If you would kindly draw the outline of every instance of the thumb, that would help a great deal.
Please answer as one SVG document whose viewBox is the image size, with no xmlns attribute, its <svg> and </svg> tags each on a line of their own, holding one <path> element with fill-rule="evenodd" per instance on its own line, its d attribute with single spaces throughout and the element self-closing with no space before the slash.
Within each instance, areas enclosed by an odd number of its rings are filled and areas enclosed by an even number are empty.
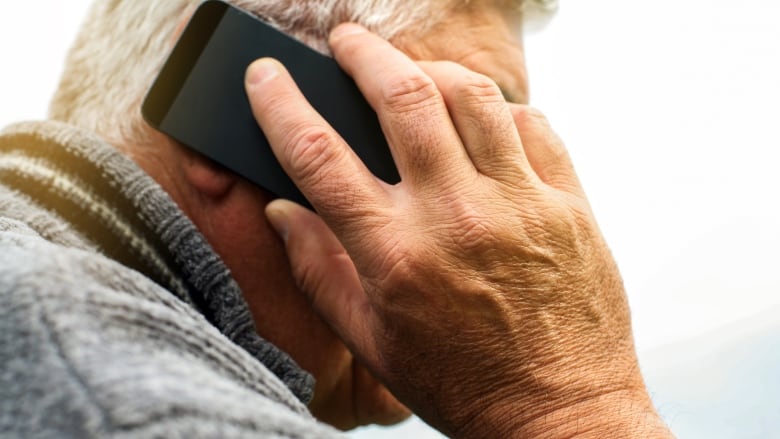
<svg viewBox="0 0 780 439">
<path fill-rule="evenodd" d="M 288 200 L 278 199 L 268 204 L 265 211 L 267 218 L 277 233 L 284 241 L 293 276 L 299 288 L 308 296 L 313 307 L 357 357 L 370 361 L 376 358 L 370 322 L 372 316 L 371 309 L 354 265 L 346 251 L 337 238 L 320 217 L 310 210 Z"/>
</svg>

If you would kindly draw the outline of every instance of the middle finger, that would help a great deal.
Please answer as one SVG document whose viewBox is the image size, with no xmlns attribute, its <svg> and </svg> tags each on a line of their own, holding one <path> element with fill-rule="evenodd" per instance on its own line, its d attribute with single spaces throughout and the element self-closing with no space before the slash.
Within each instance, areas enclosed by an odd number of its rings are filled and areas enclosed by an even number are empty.
<svg viewBox="0 0 780 439">
<path fill-rule="evenodd" d="M 467 154 L 449 115 L 446 105 L 433 80 L 413 61 L 385 40 L 357 25 L 349 23 L 336 28 L 331 35 L 330 43 L 335 57 L 341 66 L 355 81 L 369 103 L 377 113 L 403 182 L 416 186 L 448 186 L 467 177 L 476 175 L 476 171 Z"/>
</svg>

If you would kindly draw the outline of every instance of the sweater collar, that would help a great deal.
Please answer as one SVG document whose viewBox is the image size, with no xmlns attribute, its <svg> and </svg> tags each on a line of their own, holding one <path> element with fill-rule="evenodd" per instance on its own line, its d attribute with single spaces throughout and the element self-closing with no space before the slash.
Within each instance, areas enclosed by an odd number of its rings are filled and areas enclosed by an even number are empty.
<svg viewBox="0 0 780 439">
<path fill-rule="evenodd" d="M 258 335 L 247 305 L 238 286 L 227 268 L 193 224 L 155 181 L 145 173 L 130 159 L 92 133 L 58 122 L 48 121 L 16 124 L 4 130 L 0 139 L 0 156 L 7 165 L 0 167 L 0 182 L 17 187 L 47 209 L 55 211 L 97 246 L 106 256 L 142 273 L 200 311 L 209 321 L 229 339 L 253 355 L 280 378 L 302 402 L 308 403 L 313 393 L 313 378 L 297 366 L 289 356 Z"/>
</svg>

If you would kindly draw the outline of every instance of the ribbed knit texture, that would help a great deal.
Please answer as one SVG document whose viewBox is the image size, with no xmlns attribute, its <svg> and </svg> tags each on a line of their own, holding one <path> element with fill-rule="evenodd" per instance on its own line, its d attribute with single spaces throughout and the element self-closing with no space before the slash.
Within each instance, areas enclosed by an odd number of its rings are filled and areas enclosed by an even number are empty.
<svg viewBox="0 0 780 439">
<path fill-rule="evenodd" d="M 203 431 L 277 432 L 282 437 L 301 435 L 329 435 L 333 432 L 313 422 L 303 405 L 291 398 L 290 390 L 305 404 L 312 397 L 313 379 L 285 354 L 257 335 L 249 310 L 234 279 L 207 242 L 164 191 L 130 160 L 97 137 L 59 122 L 16 124 L 0 134 L 0 295 L 5 303 L 0 308 L 0 384 L 0 429 L 15 422 L 9 399 L 18 398 L 19 416 L 41 415 L 41 422 L 78 435 L 112 431 L 118 425 L 154 435 L 196 426 Z M 137 426 L 131 421 L 135 414 L 143 414 L 144 394 L 168 408 L 138 417 Z M 219 423 L 204 415 L 203 394 L 220 405 Z M 72 399 L 73 413 L 65 413 L 57 402 L 64 395 Z M 221 420 L 230 404 L 236 404 L 236 419 Z M 51 374 L 41 380 L 41 366 L 51 367 Z M 275 407 L 280 404 L 287 409 L 263 410 L 263 404 Z M 243 404 L 260 405 L 245 414 Z M 35 396 L 53 390 L 51 398 Z M 265 376 L 267 369 L 282 382 Z M 180 429 L 165 430 L 170 422 Z M 24 361 L 47 363 L 26 366 Z"/>
</svg>

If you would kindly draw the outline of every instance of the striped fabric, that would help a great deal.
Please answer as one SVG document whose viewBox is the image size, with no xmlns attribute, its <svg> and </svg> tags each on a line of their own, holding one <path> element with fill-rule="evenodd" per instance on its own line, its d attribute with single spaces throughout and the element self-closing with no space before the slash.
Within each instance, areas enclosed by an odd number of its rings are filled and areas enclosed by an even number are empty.
<svg viewBox="0 0 780 439">
<path fill-rule="evenodd" d="M 0 187 L 15 195 L 0 200 L 0 216 L 30 224 L 42 237 L 64 245 L 79 243 L 141 273 L 199 311 L 228 338 L 254 356 L 273 372 L 306 404 L 312 397 L 314 379 L 296 365 L 287 355 L 257 335 L 252 318 L 241 292 L 227 269 L 199 232 L 161 188 L 132 161 L 94 135 L 61 123 L 48 121 L 17 124 L 5 129 L 0 137 Z M 46 221 L 39 220 L 43 215 L 53 219 Z"/>
</svg>

